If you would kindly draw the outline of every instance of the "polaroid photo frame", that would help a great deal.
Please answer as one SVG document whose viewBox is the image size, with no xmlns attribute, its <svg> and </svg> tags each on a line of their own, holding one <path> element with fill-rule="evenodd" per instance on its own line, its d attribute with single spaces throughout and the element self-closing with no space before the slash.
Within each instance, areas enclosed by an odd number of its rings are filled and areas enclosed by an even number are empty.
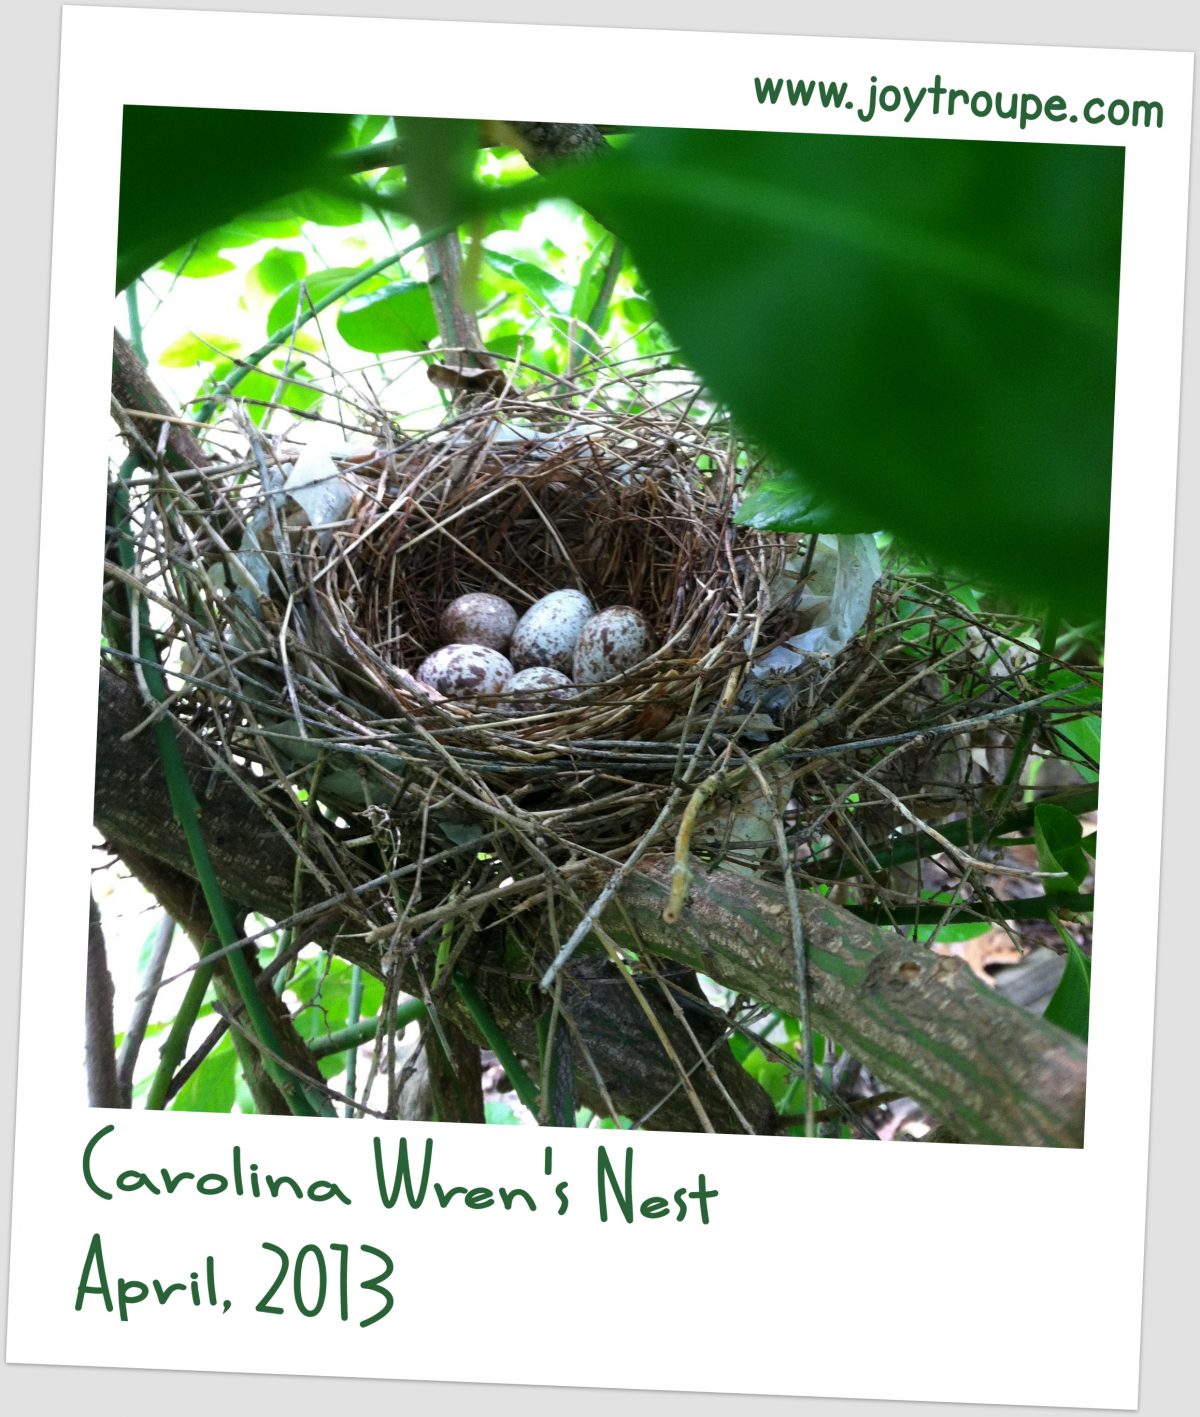
<svg viewBox="0 0 1200 1417">
<path fill-rule="evenodd" d="M 446 100 L 433 56 L 450 52 L 473 113 L 507 108 L 502 59 L 535 66 L 538 112 L 562 121 L 634 126 L 1124 148 L 1110 523 L 1121 531 L 1119 574 L 1110 565 L 1106 636 L 1105 737 L 1095 945 L 1121 940 L 1122 974 L 1096 969 L 1088 1050 L 1084 1147 L 805 1146 L 796 1138 L 639 1132 L 633 1140 L 577 1130 L 368 1123 L 347 1138 L 306 1119 L 90 1110 L 83 1102 L 77 1058 L 33 1054 L 35 1006 L 64 957 L 75 960 L 82 998 L 86 957 L 82 933 L 56 958 L 30 948 L 42 928 L 37 906 L 90 869 L 93 738 L 81 728 L 79 684 L 95 666 L 96 617 L 79 615 L 79 581 L 43 576 L 40 597 L 11 1285 L 9 1361 L 263 1371 L 266 1336 L 318 1374 L 1131 1407 L 1136 1393 L 1155 943 L 1141 909 L 1105 883 L 1105 865 L 1137 850 L 1135 823 L 1160 816 L 1192 61 L 1186 54 L 639 32 L 639 50 L 657 85 L 618 97 L 588 87 L 577 61 L 584 46 L 595 74 L 621 61 L 620 31 L 236 15 L 68 10 L 64 16 L 49 385 L 74 410 L 70 446 L 47 433 L 46 478 L 65 498 L 44 512 L 42 564 L 86 567 L 99 606 L 104 492 L 94 469 L 109 448 L 112 293 L 124 105 L 246 107 L 251 93 L 268 109 L 469 117 Z M 1059 1326 L 1057 1347 L 983 1374 L 970 1346 L 981 1314 L 1021 1313 L 1032 1256 L 1043 1256 Z M 928 1371 L 897 1374 L 864 1366 L 858 1337 L 805 1304 L 820 1275 L 821 1313 L 852 1311 L 869 1272 L 872 1304 L 900 1334 L 939 1332 L 939 1362 Z M 532 1328 L 491 1350 L 463 1346 L 455 1323 L 465 1252 Z M 774 1256 L 787 1297 L 748 1306 L 723 1285 L 753 1255 Z M 786 76 L 845 75 L 853 107 L 793 103 Z M 431 1157 L 429 1188 L 459 1195 L 413 1205 L 395 1178 L 400 1138 L 414 1158 Z M 581 1346 L 579 1326 L 618 1335 L 624 1316 L 650 1314 L 655 1344 Z M 1020 94 L 1016 120 L 971 110 L 972 94 Z M 876 1265 L 876 1227 L 908 1236 L 908 1256 Z M 967 95 L 955 113 L 932 111 L 933 75 Z M 319 61 L 350 35 L 358 57 L 351 76 Z M 252 56 L 270 50 L 282 82 L 268 100 Z M 190 1181 L 155 1188 L 117 1180 L 164 1171 Z M 1001 1223 L 976 1202 L 979 1194 L 1016 1199 Z M 694 1335 L 701 1320 L 715 1336 L 696 1372 Z M 266 1179 L 286 1175 L 305 1193 L 293 1204 Z M 80 1098 L 45 1125 L 44 1097 Z M 775 99 L 756 81 L 784 75 Z M 406 54 L 401 102 L 394 55 Z"/>
</svg>

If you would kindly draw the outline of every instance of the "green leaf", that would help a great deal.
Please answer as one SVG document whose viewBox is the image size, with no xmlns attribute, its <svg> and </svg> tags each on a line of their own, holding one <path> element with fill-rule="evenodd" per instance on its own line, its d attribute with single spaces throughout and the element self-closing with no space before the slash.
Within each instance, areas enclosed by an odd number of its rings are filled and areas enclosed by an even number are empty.
<svg viewBox="0 0 1200 1417">
<path fill-rule="evenodd" d="M 484 255 L 488 263 L 497 271 L 528 291 L 541 303 L 546 304 L 557 310 L 569 311 L 572 291 L 569 285 L 554 275 L 529 261 L 513 257 L 501 252 L 485 248 Z"/>
<path fill-rule="evenodd" d="M 287 367 L 276 361 L 276 375 L 261 369 L 251 370 L 238 385 L 234 397 L 239 400 L 245 399 L 247 413 L 256 426 L 261 426 L 274 405 L 305 411 L 314 408 L 324 397 L 323 390 L 311 384 L 309 375 L 302 363 Z M 205 397 L 228 374 L 233 366 L 228 363 L 214 367 L 212 376 L 204 385 L 199 397 Z M 279 372 L 298 382 L 279 382 Z"/>
<path fill-rule="evenodd" d="M 243 213 L 231 221 L 218 228 L 204 239 L 220 239 L 222 248 L 243 246 L 264 240 L 283 240 L 301 235 L 302 223 L 287 206 L 282 205 L 265 205 Z"/>
<path fill-rule="evenodd" d="M 1080 844 L 1083 836 L 1082 828 L 1077 818 L 1060 806 L 1050 803 L 1036 805 L 1034 828 L 1035 840 L 1040 868 L 1045 871 L 1066 871 L 1066 877 L 1046 882 L 1047 892 L 1066 891 L 1069 887 L 1078 891 L 1090 871 L 1090 866 Z"/>
<path fill-rule="evenodd" d="M 824 500 L 804 485 L 802 480 L 793 474 L 785 474 L 781 477 L 760 481 L 744 498 L 734 518 L 738 523 L 759 530 L 848 534 L 873 531 L 872 527 L 856 522 L 851 514 L 836 504 Z"/>
<path fill-rule="evenodd" d="M 944 944 L 965 942 L 986 933 L 993 928 L 989 921 L 958 924 L 939 924 L 915 927 L 914 938 L 921 943 L 928 943 L 932 938 Z"/>
<path fill-rule="evenodd" d="M 520 1125 L 520 1120 L 508 1102 L 501 1100 L 484 1102 L 484 1118 L 485 1124 L 498 1125 Z"/>
<path fill-rule="evenodd" d="M 1100 757 L 1101 719 L 1095 715 L 1090 715 L 1069 722 L 1055 723 L 1055 731 L 1076 752 L 1067 751 L 1062 754 L 1067 760 L 1072 762 L 1087 782 L 1097 782 L 1099 776 L 1097 767 Z"/>
<path fill-rule="evenodd" d="M 345 301 L 338 314 L 337 325 L 340 335 L 353 347 L 372 353 L 380 354 L 392 351 L 425 349 L 437 334 L 437 321 L 427 284 L 421 282 L 405 280 L 386 284 L 374 292 Z"/>
<path fill-rule="evenodd" d="M 648 299 L 640 295 L 632 295 L 619 302 L 616 308 L 626 323 L 633 327 L 639 327 L 653 320 L 655 315 L 654 308 Z"/>
<path fill-rule="evenodd" d="M 247 274 L 247 285 L 262 295 L 279 295 L 289 286 L 297 284 L 306 274 L 307 267 L 306 256 L 301 252 L 273 246 Z"/>
<path fill-rule="evenodd" d="M 201 240 L 171 253 L 159 263 L 161 269 L 171 274 L 192 279 L 202 279 L 225 273 L 236 269 L 236 264 L 215 251 L 208 249 Z"/>
<path fill-rule="evenodd" d="M 237 353 L 241 347 L 241 342 L 232 337 L 207 332 L 185 334 L 166 347 L 159 356 L 158 362 L 165 367 L 184 368 L 205 364 L 214 364 L 231 354 Z"/>
<path fill-rule="evenodd" d="M 582 265 L 569 308 L 571 318 L 585 322 L 590 315 L 603 283 L 609 258 L 612 250 L 613 238 L 607 234 L 595 244 Z"/>
<path fill-rule="evenodd" d="M 172 1110 L 181 1111 L 227 1113 L 233 1111 L 238 1064 L 236 1052 L 227 1033 L 179 1091 L 172 1103 Z"/>
<path fill-rule="evenodd" d="M 297 192 L 288 199 L 288 208 L 301 220 L 332 227 L 355 225 L 361 222 L 364 216 L 363 203 L 348 197 L 341 193 L 313 190 Z"/>
<path fill-rule="evenodd" d="M 141 273 L 194 238 L 266 202 L 332 180 L 338 173 L 332 154 L 348 130 L 348 117 L 334 114 L 126 105 L 123 114 L 116 289 L 124 289 Z"/>
<path fill-rule="evenodd" d="M 332 267 L 309 276 L 286 287 L 272 306 L 267 317 L 267 333 L 273 335 L 292 326 L 298 311 L 306 313 L 310 304 L 315 304 L 351 279 L 362 267 Z M 365 280 L 360 289 L 364 291 L 374 290 L 384 283 L 382 277 L 372 277 Z"/>
<path fill-rule="evenodd" d="M 162 922 L 159 918 L 151 925 L 143 939 L 137 959 L 137 971 L 139 976 L 144 974 L 148 967 L 158 939 Z M 149 1036 L 149 1026 L 145 1036 Z"/>
<path fill-rule="evenodd" d="M 1045 1011 L 1044 1018 L 1087 1042 L 1088 1038 L 1091 962 L 1068 937 L 1067 964 L 1060 982 Z"/>
<path fill-rule="evenodd" d="M 308 1040 L 314 1042 L 343 1027 L 349 1022 L 349 1006 L 352 968 L 341 960 L 328 961 L 324 956 L 306 960 L 289 983 L 289 990 L 305 1005 L 315 1005 L 300 1015 L 300 1030 Z M 377 1014 L 383 1003 L 383 985 L 371 976 L 363 975 L 360 1018 L 368 1018 Z"/>
<path fill-rule="evenodd" d="M 1054 745 L 1063 758 L 1072 764 L 1087 783 L 1097 783 L 1101 743 L 1101 719 L 1093 712 L 1068 721 L 1055 718 L 1052 723 Z M 1058 702 L 1064 711 L 1074 705 L 1097 705 L 1101 697 L 1101 690 L 1097 685 L 1083 684 L 1079 688 L 1064 694 Z M 1045 689 L 1050 692 L 1065 689 L 1080 682 L 1080 675 L 1069 668 L 1056 668 L 1045 677 Z"/>
<path fill-rule="evenodd" d="M 362 117 L 354 126 L 352 137 L 352 145 L 356 147 L 368 145 L 375 140 L 390 120 L 387 116 L 372 115 Z"/>
<path fill-rule="evenodd" d="M 693 366 L 747 430 L 848 526 L 886 528 L 934 559 L 1024 595 L 1101 613 L 1105 590 L 1124 156 L 1121 147 L 663 129 L 637 131 L 621 154 L 562 170 L 554 180 L 627 240 L 664 323 Z"/>
</svg>

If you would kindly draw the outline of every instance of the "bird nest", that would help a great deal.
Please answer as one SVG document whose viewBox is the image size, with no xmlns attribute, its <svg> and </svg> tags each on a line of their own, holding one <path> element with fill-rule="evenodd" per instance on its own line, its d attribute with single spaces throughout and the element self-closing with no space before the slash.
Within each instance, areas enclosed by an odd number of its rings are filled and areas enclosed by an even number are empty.
<svg viewBox="0 0 1200 1417">
<path fill-rule="evenodd" d="M 655 736 L 681 713 L 718 701 L 733 704 L 749 664 L 784 623 L 772 613 L 771 590 L 793 548 L 787 538 L 743 532 L 732 523 L 738 479 L 727 450 L 677 418 L 648 413 L 604 420 L 592 409 L 584 422 L 527 401 L 483 405 L 437 437 L 391 456 L 375 485 L 360 487 L 351 516 L 315 580 L 315 602 L 321 621 L 354 666 L 348 685 L 371 686 L 371 702 L 396 720 L 396 733 L 425 742 L 425 734 L 483 755 L 478 768 L 490 780 L 522 775 L 533 762 L 578 767 L 606 740 L 621 739 L 624 757 L 662 757 Z M 418 666 L 440 643 L 438 624 L 447 603 L 467 592 L 496 592 L 522 613 L 546 594 L 566 589 L 582 591 L 596 607 L 630 605 L 646 617 L 656 649 L 630 670 L 556 700 L 527 703 L 507 694 L 444 700 L 414 679 Z"/>
<path fill-rule="evenodd" d="M 132 525 L 139 563 L 124 575 L 169 619 L 164 636 L 184 652 L 167 665 L 177 676 L 172 710 L 215 761 L 254 772 L 274 805 L 294 812 L 298 859 L 330 895 L 351 889 L 367 942 L 394 941 L 459 916 L 474 928 L 480 901 L 503 901 L 511 916 L 567 892 L 578 917 L 612 874 L 653 849 L 672 849 L 684 806 L 696 790 L 805 723 L 806 751 L 854 734 L 909 731 L 984 672 L 972 646 L 913 641 L 913 606 L 867 582 L 850 647 L 835 655 L 793 652 L 814 618 L 807 588 L 816 544 L 735 524 L 747 456 L 725 423 L 645 399 L 630 413 L 627 400 L 561 381 L 533 390 L 480 393 L 433 431 L 404 436 L 376 409 L 374 449 L 339 460 L 264 440 L 246 424 L 249 455 L 182 475 L 163 469 L 134 491 Z M 520 612 L 551 591 L 583 590 L 596 607 L 631 605 L 649 621 L 654 649 L 632 668 L 559 699 L 441 695 L 419 680 L 417 668 L 438 645 L 441 611 L 464 592 L 498 592 Z M 746 778 L 741 794 L 715 793 L 689 841 L 707 861 L 770 867 L 791 793 L 829 801 L 815 819 L 836 833 L 858 773 L 879 755 L 867 749 L 801 765 L 793 754 Z M 962 801 L 968 784 L 934 738 L 871 783 L 939 811 Z M 389 862 L 408 882 L 400 904 L 392 887 L 365 889 Z M 953 746 L 971 773 L 965 742 Z M 316 836 L 326 861 L 314 866 Z M 947 688 L 952 660 L 960 682 Z"/>
</svg>

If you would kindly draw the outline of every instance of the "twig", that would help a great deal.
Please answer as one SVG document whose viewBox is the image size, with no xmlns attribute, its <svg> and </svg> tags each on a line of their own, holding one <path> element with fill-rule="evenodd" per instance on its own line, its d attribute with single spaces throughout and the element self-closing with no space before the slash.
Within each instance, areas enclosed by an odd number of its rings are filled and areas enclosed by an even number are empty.
<svg viewBox="0 0 1200 1417">
<path fill-rule="evenodd" d="M 148 962 L 134 1006 L 133 1014 L 124 1036 L 117 1060 L 117 1073 L 123 1106 L 131 1107 L 133 1080 L 137 1060 L 152 1014 L 155 1000 L 161 985 L 162 974 L 175 932 L 175 920 L 165 912 L 157 929 Z"/>
<path fill-rule="evenodd" d="M 124 1105 L 118 1080 L 113 1045 L 113 986 L 107 965 L 104 935 L 99 910 L 93 896 L 89 895 L 89 930 L 88 934 L 85 1001 L 85 1053 L 89 1106 L 118 1108 Z"/>
</svg>

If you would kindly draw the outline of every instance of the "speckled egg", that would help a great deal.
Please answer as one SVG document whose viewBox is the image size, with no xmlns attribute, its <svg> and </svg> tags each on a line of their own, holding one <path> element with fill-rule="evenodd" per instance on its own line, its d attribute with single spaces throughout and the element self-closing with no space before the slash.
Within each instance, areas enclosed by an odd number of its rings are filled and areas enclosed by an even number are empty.
<svg viewBox="0 0 1200 1417">
<path fill-rule="evenodd" d="M 472 592 L 457 597 L 443 611 L 439 624 L 443 644 L 473 644 L 485 646 L 502 652 L 507 649 L 518 620 L 517 614 L 511 603 L 496 595 L 483 592 Z"/>
<path fill-rule="evenodd" d="M 576 590 L 560 590 L 542 597 L 520 619 L 512 636 L 510 656 L 516 670 L 546 665 L 565 674 L 570 674 L 575 647 L 584 624 L 594 613 L 594 608 L 586 595 Z"/>
<path fill-rule="evenodd" d="M 589 619 L 582 628 L 576 646 L 573 663 L 573 677 L 577 686 L 596 684 L 615 677 L 647 657 L 654 647 L 650 627 L 644 616 L 630 606 L 618 605 L 607 608 Z"/>
<path fill-rule="evenodd" d="M 417 679 L 448 698 L 461 698 L 477 695 L 495 695 L 503 691 L 513 674 L 513 666 L 507 658 L 494 649 L 474 644 L 451 644 L 437 650 L 423 661 L 416 673 Z"/>
<path fill-rule="evenodd" d="M 575 687 L 567 675 L 549 666 L 539 665 L 523 669 L 514 674 L 505 687 L 505 697 L 514 696 L 521 700 L 523 706 L 548 705 L 551 701 L 572 697 Z"/>
</svg>

